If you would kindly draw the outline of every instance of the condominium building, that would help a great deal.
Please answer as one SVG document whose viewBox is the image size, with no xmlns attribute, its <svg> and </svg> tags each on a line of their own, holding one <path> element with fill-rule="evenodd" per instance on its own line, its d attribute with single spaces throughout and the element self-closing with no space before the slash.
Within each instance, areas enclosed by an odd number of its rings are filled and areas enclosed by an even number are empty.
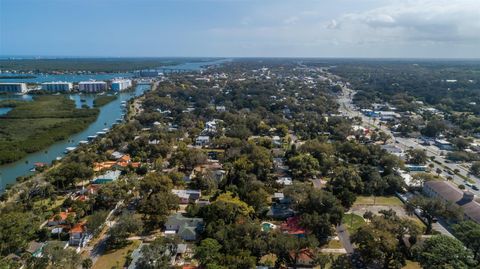
<svg viewBox="0 0 480 269">
<path fill-rule="evenodd" d="M 27 88 L 26 83 L 0 83 L 0 93 L 23 93 L 27 92 Z"/>
<path fill-rule="evenodd" d="M 111 89 L 114 91 L 121 91 L 129 88 L 132 87 L 132 81 L 129 79 L 116 79 L 112 81 L 111 85 Z"/>
<path fill-rule="evenodd" d="M 68 82 L 63 82 L 59 81 L 57 82 L 48 82 L 42 83 L 42 90 L 49 91 L 59 92 L 62 91 L 68 91 L 72 90 L 73 86 L 72 83 Z"/>
<path fill-rule="evenodd" d="M 107 89 L 107 83 L 103 81 L 83 81 L 78 83 L 78 87 L 80 91 L 85 92 L 97 92 L 106 91 Z"/>
</svg>

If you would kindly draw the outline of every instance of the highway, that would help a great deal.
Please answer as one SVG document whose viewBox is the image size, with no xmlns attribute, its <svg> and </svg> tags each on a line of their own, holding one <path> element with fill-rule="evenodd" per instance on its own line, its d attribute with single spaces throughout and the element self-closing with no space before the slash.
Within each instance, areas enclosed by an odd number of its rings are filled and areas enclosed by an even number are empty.
<svg viewBox="0 0 480 269">
<path fill-rule="evenodd" d="M 469 174 L 468 168 L 460 164 L 447 162 L 442 153 L 443 151 L 432 145 L 424 147 L 418 139 L 412 138 L 397 137 L 391 132 L 387 126 L 380 124 L 380 121 L 375 121 L 361 113 L 353 104 L 352 101 L 355 91 L 347 87 L 342 87 L 343 91 L 342 95 L 338 99 L 340 106 L 339 110 L 342 115 L 350 117 L 358 117 L 362 119 L 362 125 L 367 128 L 379 129 L 391 136 L 390 144 L 398 146 L 404 151 L 414 148 L 417 149 L 421 149 L 425 151 L 429 157 L 434 157 L 434 161 L 429 160 L 429 164 L 433 164 L 434 166 L 432 170 L 434 174 L 438 167 L 442 171 L 439 175 L 446 179 L 451 177 L 453 182 L 458 185 L 465 185 L 467 189 L 474 193 L 475 195 L 480 196 L 480 191 L 472 189 L 472 187 L 464 184 L 468 183 L 463 178 L 469 178 L 470 183 L 479 187 L 480 189 L 480 179 Z M 457 174 L 453 172 L 457 170 Z"/>
</svg>

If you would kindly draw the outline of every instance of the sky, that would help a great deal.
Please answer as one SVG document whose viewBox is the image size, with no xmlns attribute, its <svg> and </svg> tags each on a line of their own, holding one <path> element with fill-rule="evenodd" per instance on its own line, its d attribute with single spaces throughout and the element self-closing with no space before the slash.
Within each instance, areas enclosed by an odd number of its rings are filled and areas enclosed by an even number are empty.
<svg viewBox="0 0 480 269">
<path fill-rule="evenodd" d="M 113 57 L 338 57 L 383 58 L 480 58 L 480 0 L 168 0 L 0 0 L 0 56 L 52 56 Z"/>
</svg>

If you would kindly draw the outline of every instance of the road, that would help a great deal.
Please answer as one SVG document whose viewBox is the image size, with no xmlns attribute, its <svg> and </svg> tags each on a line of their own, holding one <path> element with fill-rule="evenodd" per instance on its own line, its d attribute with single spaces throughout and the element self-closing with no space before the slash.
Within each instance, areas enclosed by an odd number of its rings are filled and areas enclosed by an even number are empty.
<svg viewBox="0 0 480 269">
<path fill-rule="evenodd" d="M 354 250 L 353 246 L 350 239 L 350 236 L 346 228 L 343 224 L 341 224 L 336 226 L 336 230 L 338 237 L 346 251 L 346 253 L 350 255 L 353 254 Z"/>
<path fill-rule="evenodd" d="M 468 169 L 460 164 L 447 162 L 442 153 L 445 152 L 432 145 L 426 146 L 422 145 L 418 139 L 412 138 L 396 137 L 389 129 L 386 125 L 382 125 L 380 122 L 366 116 L 356 109 L 352 102 L 352 99 L 355 93 L 352 89 L 346 87 L 342 87 L 343 93 L 338 99 L 340 106 L 339 110 L 343 115 L 351 117 L 358 117 L 362 119 L 362 124 L 367 127 L 381 130 L 392 137 L 393 144 L 399 147 L 404 151 L 414 148 L 417 149 L 424 149 L 428 157 L 434 157 L 434 161 L 428 161 L 432 164 L 434 173 L 438 168 L 442 171 L 440 175 L 445 178 L 451 177 L 453 182 L 458 185 L 464 185 L 467 183 L 464 178 L 468 178 L 474 185 L 478 185 L 480 188 L 480 179 L 469 174 Z M 480 195 L 480 190 L 474 190 L 469 186 L 465 187 L 479 197 Z M 457 174 L 453 172 L 457 170 Z"/>
</svg>

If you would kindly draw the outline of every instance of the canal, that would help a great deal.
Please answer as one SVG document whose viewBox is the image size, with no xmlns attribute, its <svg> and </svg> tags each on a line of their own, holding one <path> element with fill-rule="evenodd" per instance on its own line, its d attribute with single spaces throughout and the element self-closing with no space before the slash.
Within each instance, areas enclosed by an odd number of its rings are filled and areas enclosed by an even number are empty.
<svg viewBox="0 0 480 269">
<path fill-rule="evenodd" d="M 127 102 L 131 99 L 141 95 L 146 91 L 150 89 L 151 85 L 137 85 L 134 90 L 125 92 L 120 92 L 117 99 L 101 107 L 99 115 L 96 121 L 83 131 L 73 135 L 67 139 L 53 144 L 41 151 L 30 154 L 16 162 L 0 166 L 0 192 L 2 192 L 8 184 L 14 184 L 17 177 L 28 175 L 36 162 L 50 163 L 58 157 L 63 157 L 66 147 L 77 147 L 80 141 L 87 140 L 88 136 L 92 136 L 106 128 L 111 128 L 125 112 L 122 106 L 122 102 Z M 229 60 L 222 59 L 223 60 L 195 62 L 191 62 L 169 67 L 163 67 L 161 68 L 183 69 L 193 71 L 200 71 L 203 67 L 208 66 L 217 65 Z M 82 105 L 81 99 L 85 99 L 85 104 L 90 106 L 94 99 L 94 95 L 88 95 L 70 94 L 69 98 L 75 101 L 77 107 Z M 60 80 L 76 82 L 81 81 L 82 79 L 71 77 L 66 78 L 50 77 L 50 81 Z M 13 98 L 29 101 L 32 97 L 30 95 L 20 95 Z M 13 99 L 9 97 L 0 96 L 0 99 Z M 43 78 L 37 82 L 45 82 Z M 128 74 L 124 74 L 124 77 L 129 77 Z M 99 80 L 101 79 L 95 76 L 95 79 Z M 5 114 L 5 110 L 0 112 Z"/>
</svg>

